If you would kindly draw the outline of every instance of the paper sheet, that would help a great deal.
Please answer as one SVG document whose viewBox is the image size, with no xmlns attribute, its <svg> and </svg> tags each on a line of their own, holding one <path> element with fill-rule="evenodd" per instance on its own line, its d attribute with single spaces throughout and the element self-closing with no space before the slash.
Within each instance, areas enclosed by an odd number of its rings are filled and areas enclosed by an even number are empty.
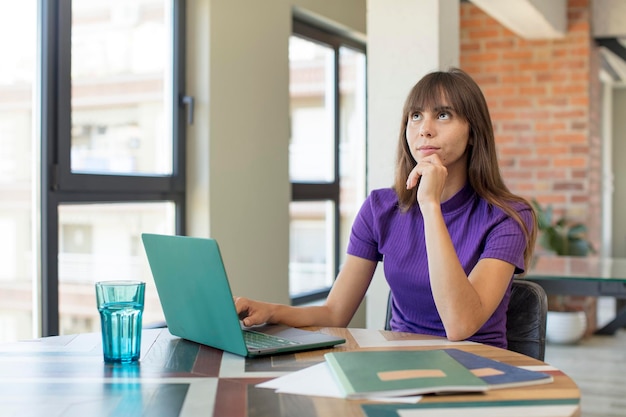
<svg viewBox="0 0 626 417">
<path fill-rule="evenodd" d="M 262 388 L 274 389 L 278 393 L 282 393 L 315 396 L 322 396 L 336 398 L 345 398 L 334 378 L 326 362 L 323 362 L 289 374 L 258 384 L 257 387 Z M 416 403 L 420 401 L 423 396 L 406 396 L 404 397 L 372 397 L 367 400 L 386 402 L 405 403 Z"/>
</svg>

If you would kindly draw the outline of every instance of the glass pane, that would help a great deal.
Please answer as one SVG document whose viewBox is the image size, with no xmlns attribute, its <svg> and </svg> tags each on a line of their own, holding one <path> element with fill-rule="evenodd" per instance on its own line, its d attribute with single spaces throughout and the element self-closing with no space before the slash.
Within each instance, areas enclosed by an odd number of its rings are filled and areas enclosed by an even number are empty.
<svg viewBox="0 0 626 417">
<path fill-rule="evenodd" d="M 345 250 L 347 246 L 352 223 L 366 195 L 366 100 L 366 63 L 365 54 L 342 46 L 340 52 L 340 142 L 339 146 L 340 158 L 340 245 L 341 263 L 345 258 Z"/>
<path fill-rule="evenodd" d="M 68 204 L 59 206 L 59 296 L 60 334 L 69 334 L 98 331 L 99 327 L 99 316 L 95 306 L 95 295 L 94 282 L 102 280 L 141 280 L 146 282 L 145 305 L 143 323 L 147 324 L 164 320 L 158 297 L 141 240 L 141 233 L 146 232 L 168 234 L 175 234 L 175 204 L 170 202 L 151 203 L 85 204 Z"/>
<path fill-rule="evenodd" d="M 333 182 L 335 177 L 334 168 L 334 94 L 333 90 L 334 76 L 334 52 L 330 48 L 292 35 L 289 46 L 290 72 L 290 114 L 291 122 L 290 157 L 290 179 L 294 182 Z"/>
<path fill-rule="evenodd" d="M 335 277 L 334 254 L 334 205 L 331 201 L 313 202 L 290 202 L 290 254 L 289 277 L 290 296 L 292 297 L 316 290 L 326 289 L 330 287 Z"/>
<path fill-rule="evenodd" d="M 171 72 L 172 38 L 171 0 L 72 0 L 71 77 L 72 88 L 71 107 L 71 171 L 77 173 L 116 174 L 171 175 L 173 166 L 172 119 L 172 76 Z"/>
<path fill-rule="evenodd" d="M 0 87 L 0 342 L 33 338 L 34 334 L 35 311 L 33 297 L 35 263 L 32 219 L 36 204 L 33 200 L 34 188 L 32 180 L 33 165 L 37 159 L 38 149 L 33 149 L 34 137 L 33 93 L 35 88 L 37 17 L 37 0 L 18 1 L 0 0 Z"/>
</svg>

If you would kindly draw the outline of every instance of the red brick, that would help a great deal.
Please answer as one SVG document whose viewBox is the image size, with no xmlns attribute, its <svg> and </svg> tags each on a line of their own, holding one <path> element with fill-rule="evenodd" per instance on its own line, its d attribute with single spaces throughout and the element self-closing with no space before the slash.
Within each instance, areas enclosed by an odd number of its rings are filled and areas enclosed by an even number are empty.
<svg viewBox="0 0 626 417">
<path fill-rule="evenodd" d="M 585 167 L 587 164 L 587 158 L 578 158 L 572 157 L 570 158 L 558 158 L 560 159 L 555 158 L 553 161 L 555 167 L 568 167 L 572 168 L 581 167 Z"/>
<path fill-rule="evenodd" d="M 466 54 L 472 53 L 474 52 L 478 52 L 481 50 L 481 46 L 479 44 L 471 43 L 462 43 L 460 47 L 461 51 L 461 53 Z"/>
<path fill-rule="evenodd" d="M 558 191 L 564 191 L 577 190 L 581 190 L 584 188 L 582 183 L 578 182 L 555 182 L 553 190 Z"/>
<path fill-rule="evenodd" d="M 586 97 L 574 97 L 570 99 L 570 102 L 572 106 L 581 106 L 588 107 L 589 105 L 589 97 L 585 96 Z"/>
<path fill-rule="evenodd" d="M 532 106 L 532 102 L 529 98 L 525 98 L 513 97 L 515 98 L 510 98 L 502 99 L 501 103 L 503 107 L 510 108 L 519 108 L 530 107 Z"/>
<path fill-rule="evenodd" d="M 528 60 L 533 58 L 533 51 L 531 50 L 508 50 L 503 52 L 502 57 L 507 60 Z"/>
<path fill-rule="evenodd" d="M 560 131 L 565 130 L 567 126 L 565 122 L 539 122 L 535 123 L 535 130 L 538 131 L 545 131 L 549 132 Z"/>
<path fill-rule="evenodd" d="M 507 50 L 515 47 L 515 41 L 512 39 L 501 38 L 503 39 L 496 39 L 490 40 L 485 42 L 484 46 L 488 49 L 507 49 Z"/>
<path fill-rule="evenodd" d="M 566 79 L 563 74 L 552 71 L 546 72 L 536 72 L 532 75 L 534 75 L 537 82 L 546 83 L 560 83 L 565 82 Z"/>
<path fill-rule="evenodd" d="M 565 177 L 565 171 L 563 170 L 542 170 L 540 171 L 536 171 L 537 178 L 540 179 L 551 179 L 549 180 L 564 179 Z"/>
<path fill-rule="evenodd" d="M 544 86 L 535 86 L 531 87 L 520 87 L 520 93 L 526 96 L 526 95 L 541 96 L 545 95 L 547 92 L 547 88 Z"/>
<path fill-rule="evenodd" d="M 584 134 L 577 134 L 571 133 L 573 134 L 555 134 L 553 137 L 556 142 L 560 142 L 576 144 L 585 143 L 587 142 L 587 136 Z"/>
<path fill-rule="evenodd" d="M 567 153 L 569 149 L 565 146 L 537 146 L 536 151 L 538 154 L 543 155 L 562 155 Z"/>
<path fill-rule="evenodd" d="M 525 62 L 520 64 L 520 70 L 525 71 L 546 71 L 550 69 L 550 63 L 548 62 Z"/>
<path fill-rule="evenodd" d="M 540 107 L 549 106 L 565 107 L 568 105 L 568 101 L 569 101 L 568 97 L 560 96 L 549 96 L 551 97 L 543 98 L 538 98 L 538 103 Z"/>
<path fill-rule="evenodd" d="M 532 150 L 526 147 L 525 147 L 500 146 L 500 151 L 501 155 L 509 156 L 513 155 L 517 156 L 530 155 L 532 152 Z"/>
<path fill-rule="evenodd" d="M 500 54 L 492 52 L 479 52 L 481 53 L 476 53 L 469 56 L 468 58 L 470 62 L 478 63 L 487 62 L 497 61 L 500 57 Z"/>
<path fill-rule="evenodd" d="M 502 76 L 502 82 L 504 83 L 523 84 L 521 83 L 527 84 L 532 82 L 533 78 L 531 74 L 516 74 L 508 75 L 508 74 Z"/>
<path fill-rule="evenodd" d="M 535 159 L 529 159 L 521 160 L 520 163 L 520 167 L 525 168 L 539 168 L 549 166 L 551 162 L 551 159 L 545 158 L 537 158 Z M 528 176 L 527 172 L 525 175 Z"/>
<path fill-rule="evenodd" d="M 497 28 L 495 29 L 486 29 L 470 30 L 468 31 L 469 37 L 469 38 L 474 40 L 479 39 L 487 39 L 492 38 L 494 39 L 500 36 L 501 31 Z"/>
<path fill-rule="evenodd" d="M 486 64 L 483 71 L 478 71 L 485 73 L 495 73 L 504 75 L 509 73 L 516 72 L 516 67 L 514 64 L 500 61 L 499 62 Z"/>
<path fill-rule="evenodd" d="M 587 85 L 583 84 L 571 84 L 569 85 L 557 85 L 552 88 L 552 94 L 560 96 L 565 96 L 575 94 L 587 93 L 588 89 Z"/>
</svg>

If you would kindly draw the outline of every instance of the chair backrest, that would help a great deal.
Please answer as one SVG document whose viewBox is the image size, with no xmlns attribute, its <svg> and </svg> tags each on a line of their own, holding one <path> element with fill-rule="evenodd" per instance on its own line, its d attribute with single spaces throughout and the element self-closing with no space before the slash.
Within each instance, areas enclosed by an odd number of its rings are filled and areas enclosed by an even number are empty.
<svg viewBox="0 0 626 417">
<path fill-rule="evenodd" d="M 543 288 L 537 283 L 521 279 L 514 279 L 512 285 L 509 306 L 507 312 L 507 333 L 508 349 L 543 361 L 545 356 L 547 305 L 547 296 Z M 390 330 L 391 310 L 392 297 L 390 292 L 387 307 L 387 314 L 385 324 L 385 330 Z"/>
<path fill-rule="evenodd" d="M 543 288 L 537 283 L 522 279 L 514 279 L 511 290 L 511 295 L 507 312 L 507 331 L 508 349 L 543 361 L 545 354 L 547 310 L 547 296 Z"/>
</svg>

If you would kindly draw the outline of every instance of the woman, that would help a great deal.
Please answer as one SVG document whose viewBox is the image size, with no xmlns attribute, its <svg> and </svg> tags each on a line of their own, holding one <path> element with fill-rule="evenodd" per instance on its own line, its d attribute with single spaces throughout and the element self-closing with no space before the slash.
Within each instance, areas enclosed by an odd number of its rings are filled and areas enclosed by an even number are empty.
<svg viewBox="0 0 626 417">
<path fill-rule="evenodd" d="M 454 342 L 467 339 L 506 348 L 506 313 L 513 274 L 523 273 L 531 258 L 536 234 L 535 214 L 526 200 L 511 193 L 502 180 L 497 162 L 493 129 L 485 99 L 478 85 L 462 70 L 454 68 L 446 72 L 434 72 L 426 75 L 410 91 L 403 108 L 397 154 L 397 166 L 393 188 L 373 190 L 362 206 L 354 222 L 347 251 L 347 258 L 323 306 L 297 307 L 260 302 L 241 297 L 235 299 L 237 310 L 246 326 L 264 323 L 281 323 L 293 326 L 347 326 L 366 293 L 378 262 L 384 261 L 384 271 L 393 296 L 391 326 L 393 330 L 443 336 Z"/>
</svg>

